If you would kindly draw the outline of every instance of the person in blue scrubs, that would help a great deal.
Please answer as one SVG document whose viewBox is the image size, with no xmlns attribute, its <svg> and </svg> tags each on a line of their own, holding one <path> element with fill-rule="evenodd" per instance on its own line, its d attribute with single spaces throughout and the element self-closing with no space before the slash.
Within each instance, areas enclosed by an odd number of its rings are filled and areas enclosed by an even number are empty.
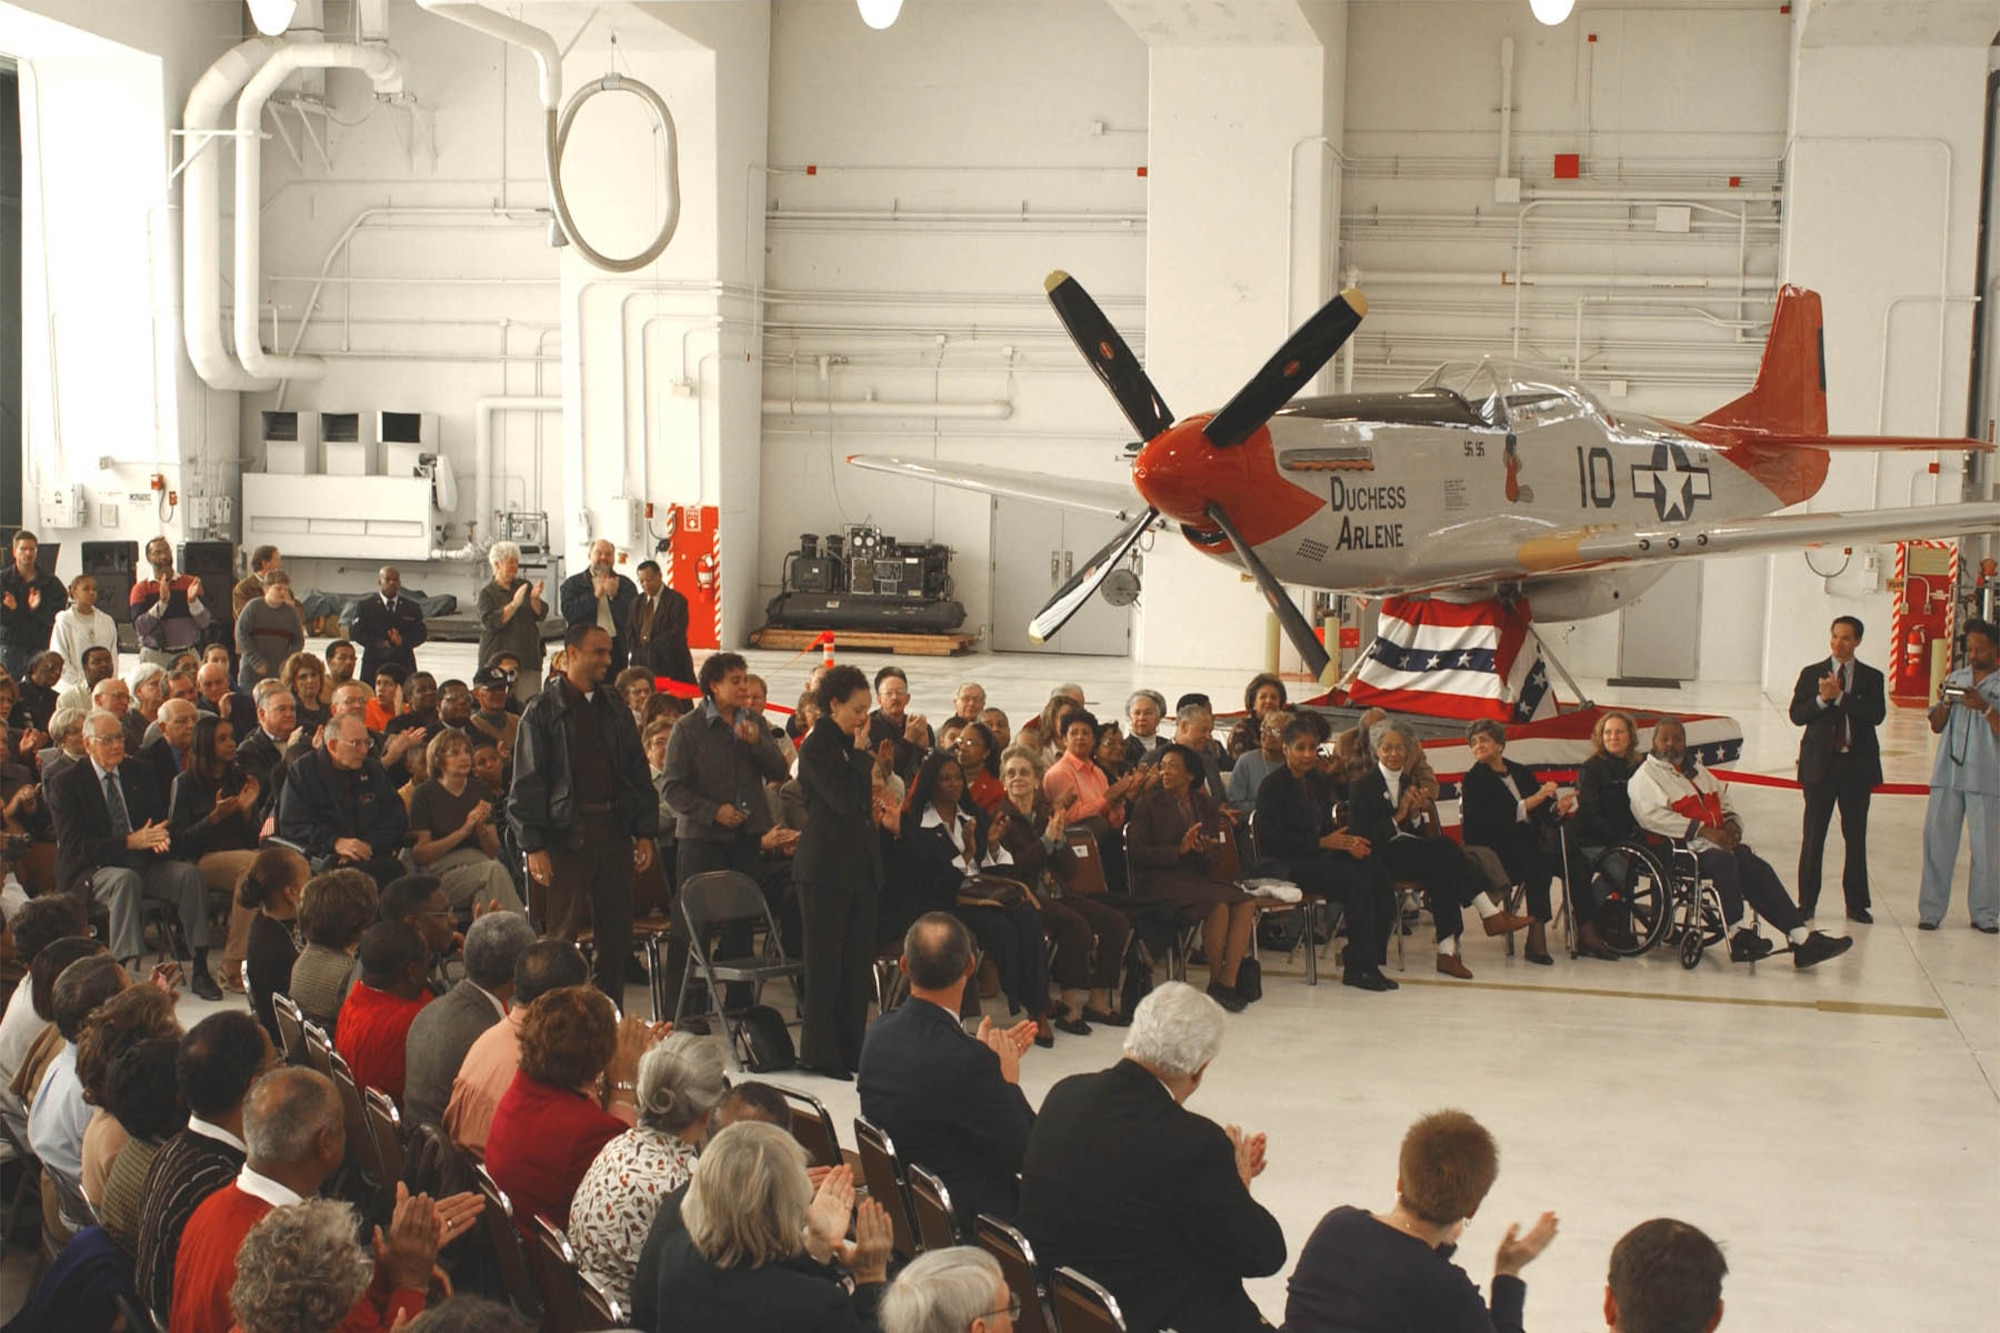
<svg viewBox="0 0 2000 1333">
<path fill-rule="evenodd" d="M 1972 619 L 1964 629 L 1966 664 L 1950 673 L 1944 681 L 1944 696 L 1928 713 L 1930 728 L 1940 739 L 1932 775 L 1923 836 L 1924 863 L 1919 902 L 1919 929 L 1936 930 L 1947 911 L 1962 825 L 1970 824 L 1971 868 L 1967 899 L 1973 926 L 1986 934 L 2000 934 L 2000 626 Z"/>
</svg>

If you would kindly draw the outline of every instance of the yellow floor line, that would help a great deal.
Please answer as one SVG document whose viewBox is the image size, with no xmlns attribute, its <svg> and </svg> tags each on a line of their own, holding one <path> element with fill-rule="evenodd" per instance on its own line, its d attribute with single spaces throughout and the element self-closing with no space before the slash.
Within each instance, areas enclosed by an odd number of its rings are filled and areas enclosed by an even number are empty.
<svg viewBox="0 0 2000 1333">
<path fill-rule="evenodd" d="M 1950 1017 L 1943 1008 L 1830 1000 L 1797 1000 L 1675 994 L 1599 988 L 1500 983 L 1411 976 L 1398 972 L 1384 972 L 1403 985 L 1434 986 L 1452 989 L 1473 989 L 1685 1003 L 1797 1009 L 1827 1013 L 1941 1020 Z M 1303 978 L 1304 973 L 1266 969 L 1267 979 Z M 1329 967 L 1321 972 L 1321 985 L 1339 984 L 1338 978 Z"/>
</svg>

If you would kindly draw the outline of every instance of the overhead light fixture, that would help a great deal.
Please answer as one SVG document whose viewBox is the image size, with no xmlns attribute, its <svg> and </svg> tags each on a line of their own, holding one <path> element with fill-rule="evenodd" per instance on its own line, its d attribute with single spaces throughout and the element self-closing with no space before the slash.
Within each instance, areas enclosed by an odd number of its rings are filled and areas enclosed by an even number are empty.
<svg viewBox="0 0 2000 1333">
<path fill-rule="evenodd" d="M 1543 24 L 1551 26 L 1559 25 L 1569 18 L 1574 8 L 1575 0 L 1530 0 L 1530 6 L 1535 18 Z"/>
<path fill-rule="evenodd" d="M 864 22 L 870 27 L 877 30 L 887 29 L 894 23 L 900 12 L 904 0 L 857 0 L 859 11 Z"/>
<path fill-rule="evenodd" d="M 297 0 L 248 0 L 248 6 L 253 23 L 260 34 L 267 36 L 278 36 L 287 31 L 291 24 L 297 8 Z"/>
</svg>

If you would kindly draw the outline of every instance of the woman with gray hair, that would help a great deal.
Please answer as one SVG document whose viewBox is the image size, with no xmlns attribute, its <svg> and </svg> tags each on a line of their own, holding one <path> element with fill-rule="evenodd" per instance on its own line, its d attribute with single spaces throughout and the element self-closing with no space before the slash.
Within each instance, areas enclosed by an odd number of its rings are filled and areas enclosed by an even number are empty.
<svg viewBox="0 0 2000 1333">
<path fill-rule="evenodd" d="M 998 1261 L 984 1250 L 967 1245 L 928 1251 L 903 1269 L 883 1298 L 880 1308 L 881 1333 L 998 1333 L 1000 1316 L 1006 1316 L 1011 1329 L 1021 1313 L 1020 1303 L 1007 1286 Z"/>
<path fill-rule="evenodd" d="M 739 1121 L 718 1132 L 703 1153 L 680 1211 L 683 1227 L 662 1245 L 656 1287 L 657 1333 L 705 1333 L 725 1329 L 783 1329 L 790 1333 L 857 1333 L 874 1326 L 892 1238 L 888 1216 L 877 1201 L 865 1198 L 856 1206 L 851 1170 L 837 1166 L 815 1191 L 807 1176 L 805 1151 L 784 1129 L 754 1121 Z M 852 1295 L 831 1270 L 814 1271 L 835 1258 L 851 1271 L 855 1285 Z M 844 1240 L 850 1215 L 854 1218 L 855 1241 Z"/>
<path fill-rule="evenodd" d="M 646 1236 L 664 1200 L 688 1182 L 712 1112 L 727 1096 L 729 1087 L 720 1050 L 705 1038 L 677 1031 L 646 1052 L 639 1064 L 636 1081 L 637 1125 L 610 1141 L 585 1173 L 572 1204 L 568 1235 L 580 1268 L 624 1306 L 629 1308 L 631 1284 Z"/>
<path fill-rule="evenodd" d="M 1130 693 L 1125 705 L 1128 733 L 1125 743 L 1127 762 L 1136 766 L 1165 742 L 1158 729 L 1167 712 L 1167 700 L 1156 690 L 1141 688 Z"/>
<path fill-rule="evenodd" d="M 235 1282 L 228 1295 L 239 1333 L 328 1333 L 340 1327 L 371 1284 L 374 1267 L 357 1240 L 357 1223 L 349 1203 L 311 1198 L 301 1203 L 274 1209 L 248 1231 L 237 1254 Z"/>
<path fill-rule="evenodd" d="M 512 687 L 516 698 L 524 703 L 539 690 L 543 652 L 540 625 L 548 610 L 543 600 L 544 579 L 530 584 L 519 576 L 521 552 L 514 542 L 496 542 L 487 551 L 493 577 L 479 592 L 476 605 L 482 630 L 477 657 L 481 665 L 491 664 L 498 653 L 512 654 L 521 665 Z"/>
<path fill-rule="evenodd" d="M 1419 882 L 1436 927 L 1436 971 L 1463 980 L 1473 975 L 1459 956 L 1463 906 L 1475 906 L 1488 936 L 1503 935 L 1533 924 L 1530 919 L 1505 912 L 1490 897 L 1484 875 L 1456 844 L 1442 835 L 1435 809 L 1408 775 L 1412 752 L 1419 748 L 1412 734 L 1400 722 L 1384 721 L 1370 732 L 1377 762 L 1351 784 L 1349 831 L 1362 837 L 1381 855 L 1392 877 Z"/>
</svg>

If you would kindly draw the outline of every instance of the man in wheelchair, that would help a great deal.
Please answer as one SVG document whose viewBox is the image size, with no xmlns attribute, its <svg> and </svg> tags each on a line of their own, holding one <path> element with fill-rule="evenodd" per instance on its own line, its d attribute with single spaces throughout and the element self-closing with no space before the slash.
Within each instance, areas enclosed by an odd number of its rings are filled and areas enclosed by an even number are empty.
<svg viewBox="0 0 2000 1333">
<path fill-rule="evenodd" d="M 1744 923 L 1745 901 L 1788 938 L 1796 968 L 1807 969 L 1850 949 L 1853 940 L 1810 930 L 1773 869 L 1743 842 L 1741 818 L 1729 804 L 1726 790 L 1699 760 L 1687 756 L 1685 730 L 1678 720 L 1663 717 L 1655 724 L 1650 755 L 1631 778 L 1627 789 L 1635 822 L 1651 833 L 1686 842 L 1694 853 L 1701 875 L 1712 882 L 1722 903 L 1731 962 L 1754 961 L 1773 952 L 1773 945 Z"/>
</svg>

